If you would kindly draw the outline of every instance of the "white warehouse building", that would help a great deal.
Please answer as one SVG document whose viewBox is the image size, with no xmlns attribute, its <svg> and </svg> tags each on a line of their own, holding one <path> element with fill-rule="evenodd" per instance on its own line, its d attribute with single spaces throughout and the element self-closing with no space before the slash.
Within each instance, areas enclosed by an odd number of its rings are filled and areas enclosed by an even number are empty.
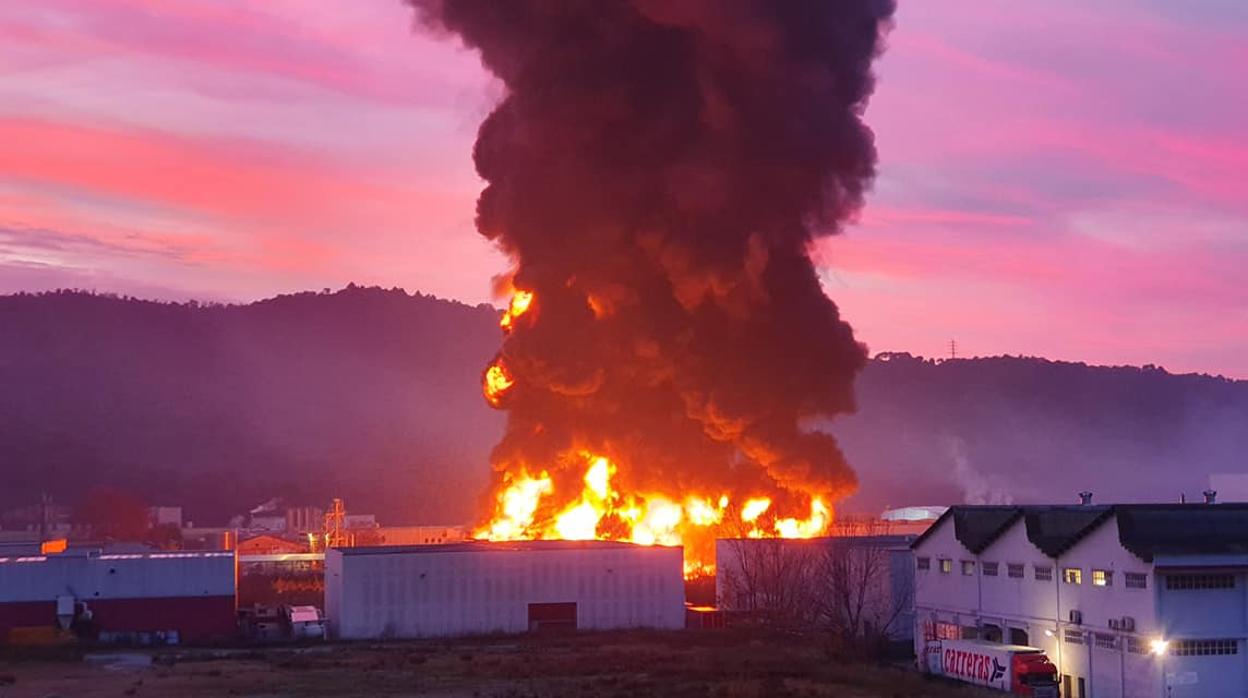
<svg viewBox="0 0 1248 698">
<path fill-rule="evenodd" d="M 915 651 L 920 660 L 941 639 L 977 637 L 984 640 L 1038 647 L 1057 665 L 1064 698 L 1219 698 L 1248 695 L 1248 504 L 1199 504 L 1028 506 L 954 506 L 915 542 Z"/>
<path fill-rule="evenodd" d="M 524 541 L 516 542 L 472 542 L 430 545 L 336 548 L 327 550 L 325 564 L 325 606 L 330 635 L 341 639 L 407 638 L 519 632 L 549 628 L 585 629 L 646 628 L 679 629 L 684 627 L 683 549 L 679 547 L 645 546 L 603 541 Z"/>
</svg>

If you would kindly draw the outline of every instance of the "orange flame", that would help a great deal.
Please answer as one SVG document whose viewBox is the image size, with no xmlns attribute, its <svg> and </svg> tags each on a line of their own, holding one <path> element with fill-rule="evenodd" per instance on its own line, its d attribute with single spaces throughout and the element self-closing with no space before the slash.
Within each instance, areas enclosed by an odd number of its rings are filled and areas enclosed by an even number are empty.
<svg viewBox="0 0 1248 698">
<path fill-rule="evenodd" d="M 549 539 L 582 540 L 622 540 L 644 545 L 685 545 L 685 575 L 713 572 L 712 554 L 715 537 L 756 537 L 809 538 L 825 533 L 833 515 L 822 497 L 811 497 L 808 518 L 786 517 L 767 520 L 766 514 L 774 508 L 770 497 L 745 497 L 735 508 L 730 494 L 711 496 L 691 494 L 679 499 L 660 493 L 621 493 L 612 484 L 619 468 L 609 458 L 582 451 L 586 468 L 578 490 L 560 493 L 546 470 L 535 478 L 526 474 L 503 481 L 491 520 L 475 532 L 475 537 L 496 540 Z"/>
<path fill-rule="evenodd" d="M 514 293 L 510 301 L 508 309 L 504 313 L 500 320 L 500 326 L 505 332 L 509 332 L 517 319 L 528 311 L 534 299 L 534 295 L 532 291 L 517 289 Z"/>
<path fill-rule="evenodd" d="M 486 369 L 483 380 L 483 392 L 488 402 L 493 406 L 498 407 L 501 403 L 504 394 L 515 385 L 515 381 L 500 357 Z"/>
</svg>

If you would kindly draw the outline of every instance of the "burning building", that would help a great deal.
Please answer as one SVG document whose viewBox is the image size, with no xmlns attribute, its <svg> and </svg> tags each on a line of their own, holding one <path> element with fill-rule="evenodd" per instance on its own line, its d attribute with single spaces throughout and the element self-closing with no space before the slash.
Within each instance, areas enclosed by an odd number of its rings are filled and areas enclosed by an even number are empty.
<svg viewBox="0 0 1248 698">
<path fill-rule="evenodd" d="M 552 629 L 683 628 L 685 615 L 681 549 L 659 546 L 647 547 L 603 541 L 524 541 L 507 543 L 474 542 L 436 545 L 335 548 L 326 552 L 326 614 L 331 635 L 341 639 L 448 636 Z"/>
<path fill-rule="evenodd" d="M 493 452 L 494 480 L 476 536 L 493 540 L 596 539 L 684 546 L 691 570 L 710 565 L 716 536 L 813 537 L 826 531 L 836 501 L 853 490 L 857 481 L 832 435 L 815 426 L 854 408 L 852 384 L 866 353 L 823 290 L 810 254 L 818 237 L 835 233 L 861 206 L 876 163 L 872 134 L 860 119 L 874 84 L 870 69 L 893 11 L 891 0 L 808 1 L 732 0 L 489 3 L 470 0 L 411 0 L 423 22 L 434 30 L 457 35 L 503 83 L 504 97 L 481 126 L 473 157 L 486 186 L 478 201 L 476 227 L 514 261 L 514 271 L 499 283 L 512 299 L 501 320 L 503 347 L 482 374 L 488 404 L 508 412 L 506 433 Z"/>
</svg>

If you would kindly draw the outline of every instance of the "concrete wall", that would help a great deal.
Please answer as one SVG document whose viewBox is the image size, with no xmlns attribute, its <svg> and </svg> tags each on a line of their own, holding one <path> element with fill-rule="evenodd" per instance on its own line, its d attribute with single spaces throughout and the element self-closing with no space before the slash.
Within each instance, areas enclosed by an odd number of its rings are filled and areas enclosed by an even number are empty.
<svg viewBox="0 0 1248 698">
<path fill-rule="evenodd" d="M 529 630 L 529 603 L 577 603 L 577 628 L 584 629 L 643 627 L 678 629 L 684 626 L 683 550 L 677 548 L 612 545 L 539 549 L 489 549 L 486 544 L 476 544 L 476 550 L 462 550 L 454 546 L 416 546 L 396 551 L 379 548 L 331 549 L 326 556 L 326 613 L 331 635 L 346 639 L 446 636 L 492 633 L 521 633 Z"/>
</svg>

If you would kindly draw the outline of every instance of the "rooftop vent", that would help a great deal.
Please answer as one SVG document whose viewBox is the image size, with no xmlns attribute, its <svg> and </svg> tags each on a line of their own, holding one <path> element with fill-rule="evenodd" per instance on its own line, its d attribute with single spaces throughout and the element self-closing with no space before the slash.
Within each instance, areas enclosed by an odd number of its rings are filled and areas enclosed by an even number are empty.
<svg viewBox="0 0 1248 698">
<path fill-rule="evenodd" d="M 1208 489 L 1203 491 L 1203 493 L 1205 504 L 1212 504 L 1216 503 L 1217 490 Z"/>
<path fill-rule="evenodd" d="M 1092 503 L 1093 491 L 1082 491 L 1079 494 L 1080 505 L 1088 505 Z"/>
</svg>

